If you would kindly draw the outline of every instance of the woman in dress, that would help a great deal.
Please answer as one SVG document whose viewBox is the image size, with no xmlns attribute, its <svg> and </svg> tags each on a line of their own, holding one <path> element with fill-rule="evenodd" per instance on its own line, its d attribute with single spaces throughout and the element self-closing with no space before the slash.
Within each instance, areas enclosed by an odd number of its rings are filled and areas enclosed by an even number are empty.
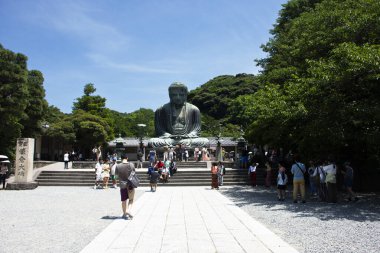
<svg viewBox="0 0 380 253">
<path fill-rule="evenodd" d="M 212 163 L 211 172 L 211 177 L 212 181 L 211 184 L 211 189 L 215 189 L 213 188 L 219 189 L 218 184 L 218 168 L 217 163 Z"/>
</svg>

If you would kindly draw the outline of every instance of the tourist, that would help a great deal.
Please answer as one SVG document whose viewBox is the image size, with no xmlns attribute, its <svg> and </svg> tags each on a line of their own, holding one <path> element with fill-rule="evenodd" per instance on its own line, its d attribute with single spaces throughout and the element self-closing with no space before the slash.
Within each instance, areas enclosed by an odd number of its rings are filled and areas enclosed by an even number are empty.
<svg viewBox="0 0 380 253">
<path fill-rule="evenodd" d="M 149 161 L 151 166 L 154 166 L 156 159 L 156 153 L 154 149 L 152 149 L 151 151 L 150 149 L 149 156 Z"/>
<path fill-rule="evenodd" d="M 266 165 L 266 172 L 265 185 L 266 187 L 270 187 L 272 183 L 272 168 L 269 162 L 266 162 L 265 167 Z"/>
<path fill-rule="evenodd" d="M 211 185 L 211 189 L 219 189 L 218 182 L 218 168 L 217 163 L 212 163 L 211 170 L 211 178 L 212 180 Z"/>
<path fill-rule="evenodd" d="M 97 161 L 102 158 L 102 151 L 101 150 L 102 148 L 100 144 L 99 146 L 96 150 L 96 159 Z"/>
<path fill-rule="evenodd" d="M 102 172 L 102 162 L 103 162 L 101 158 L 99 161 L 98 160 L 95 166 L 95 182 L 94 189 L 98 189 L 99 188 L 99 184 L 102 180 L 102 176 L 101 178 Z"/>
<path fill-rule="evenodd" d="M 195 147 L 194 152 L 194 161 L 197 161 L 198 159 L 198 154 L 199 148 L 197 147 Z"/>
<path fill-rule="evenodd" d="M 169 156 L 168 158 L 171 162 L 174 158 L 174 151 L 173 147 L 170 147 L 169 150 Z"/>
<path fill-rule="evenodd" d="M 168 159 L 168 146 L 164 146 L 163 161 L 164 159 L 164 161 Z"/>
<path fill-rule="evenodd" d="M 8 170 L 8 165 L 6 164 L 10 163 L 9 160 L 4 160 L 6 161 L 1 161 L 0 164 L 0 185 L 2 182 L 3 186 L 3 189 L 5 189 L 6 181 Z"/>
<path fill-rule="evenodd" d="M 248 174 L 251 180 L 252 186 L 252 187 L 256 187 L 256 174 L 257 166 L 260 164 L 258 163 L 254 163 L 256 164 L 251 164 L 248 169 Z"/>
<path fill-rule="evenodd" d="M 112 156 L 112 160 L 115 162 L 117 162 L 118 158 L 116 153 L 115 152 Z"/>
<path fill-rule="evenodd" d="M 117 188 L 115 173 L 117 162 L 116 160 L 112 159 L 110 174 L 110 178 L 112 183 L 112 188 Z"/>
<path fill-rule="evenodd" d="M 167 166 L 165 165 L 166 166 L 163 166 L 161 174 L 162 180 L 165 183 L 167 183 L 170 176 L 169 171 L 169 167 L 165 167 Z M 170 166 L 170 164 L 168 165 L 169 166 Z M 166 162 L 164 163 L 166 164 Z"/>
<path fill-rule="evenodd" d="M 187 163 L 189 156 L 189 152 L 186 148 L 185 150 L 185 160 Z"/>
<path fill-rule="evenodd" d="M 134 217 L 131 213 L 135 192 L 135 188 L 128 183 L 128 178 L 131 174 L 132 171 L 135 171 L 134 165 L 132 163 L 128 162 L 128 158 L 126 154 L 122 155 L 122 162 L 116 166 L 116 170 L 115 171 L 116 175 L 118 175 L 120 184 L 120 192 L 122 205 L 122 209 L 123 213 L 122 217 L 127 219 L 128 218 L 132 219 Z"/>
<path fill-rule="evenodd" d="M 151 190 L 152 192 L 156 192 L 157 188 L 157 183 L 158 179 L 160 176 L 161 175 L 157 172 L 158 171 L 152 168 L 153 169 L 149 175 L 149 178 Z"/>
<path fill-rule="evenodd" d="M 310 165 L 307 171 L 308 173 L 309 179 L 309 183 L 310 195 L 315 196 L 317 195 L 317 187 L 316 183 L 317 177 L 315 175 L 315 170 L 316 168 L 314 164 L 314 161 L 309 161 L 309 165 Z"/>
<path fill-rule="evenodd" d="M 336 176 L 337 168 L 335 164 L 332 160 L 333 159 L 329 159 L 326 164 L 322 169 L 326 174 L 326 181 L 325 179 L 327 186 L 327 201 L 331 203 L 337 203 L 337 195 Z"/>
<path fill-rule="evenodd" d="M 177 172 L 177 168 L 175 160 L 173 159 L 170 163 L 169 170 L 170 176 L 172 176 Z"/>
<path fill-rule="evenodd" d="M 137 167 L 138 169 L 141 165 L 141 170 L 143 167 L 143 156 L 144 156 L 140 148 L 137 153 Z"/>
<path fill-rule="evenodd" d="M 97 147 L 95 146 L 92 150 L 93 157 L 92 155 L 93 158 L 93 161 L 97 161 L 96 157 L 97 151 Z"/>
<path fill-rule="evenodd" d="M 352 189 L 353 184 L 353 180 L 354 176 L 353 168 L 351 167 L 349 162 L 345 162 L 344 165 L 345 170 L 341 172 L 344 174 L 344 185 L 347 191 L 348 195 L 348 201 L 352 201 L 353 198 L 356 201 L 358 201 L 358 199 Z"/>
<path fill-rule="evenodd" d="M 223 182 L 225 173 L 226 171 L 225 167 L 221 161 L 219 161 L 218 168 L 218 184 L 219 186 L 223 186 Z"/>
<path fill-rule="evenodd" d="M 305 165 L 303 163 L 299 162 L 299 159 L 297 155 L 294 156 L 294 161 L 295 161 L 291 168 L 291 172 L 293 175 L 293 203 L 297 203 L 298 194 L 299 190 L 301 193 L 302 203 L 306 203 L 305 194 L 305 185 L 304 174 L 306 171 Z"/>
<path fill-rule="evenodd" d="M 316 185 L 319 199 L 321 201 L 326 201 L 327 199 L 327 189 L 325 180 L 326 178 L 326 174 L 323 170 L 323 169 L 319 162 L 315 167 L 315 170 L 313 176 L 315 176 Z"/>
<path fill-rule="evenodd" d="M 68 169 L 69 157 L 69 153 L 67 150 L 64 155 L 64 160 L 63 158 L 64 162 L 64 169 Z"/>
<path fill-rule="evenodd" d="M 288 180 L 288 178 L 286 174 L 286 170 L 283 164 L 281 163 L 279 163 L 279 170 L 277 178 L 277 182 L 278 200 L 280 201 L 284 201 L 285 199 L 285 195 L 286 187 Z"/>
<path fill-rule="evenodd" d="M 106 158 L 104 163 L 102 165 L 102 172 L 101 176 L 103 180 L 103 188 L 108 189 L 108 185 L 110 174 L 110 167 L 108 158 Z"/>
</svg>

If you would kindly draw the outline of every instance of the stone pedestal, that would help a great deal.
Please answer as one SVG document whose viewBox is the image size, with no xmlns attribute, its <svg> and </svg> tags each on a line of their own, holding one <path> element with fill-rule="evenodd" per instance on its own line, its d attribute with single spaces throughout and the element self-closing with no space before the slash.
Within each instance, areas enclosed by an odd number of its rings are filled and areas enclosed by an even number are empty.
<svg viewBox="0 0 380 253">
<path fill-rule="evenodd" d="M 12 190 L 22 190 L 35 189 L 38 185 L 38 183 L 33 181 L 33 172 L 34 174 L 33 168 L 34 146 L 34 138 L 18 138 L 17 141 L 16 151 L 15 172 L 15 178 L 14 182 L 7 184 L 7 189 Z"/>
</svg>

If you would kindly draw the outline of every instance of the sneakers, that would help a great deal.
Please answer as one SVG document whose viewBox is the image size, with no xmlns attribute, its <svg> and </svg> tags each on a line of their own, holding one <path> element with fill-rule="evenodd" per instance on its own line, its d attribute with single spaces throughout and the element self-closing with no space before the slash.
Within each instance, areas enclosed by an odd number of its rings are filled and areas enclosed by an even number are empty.
<svg viewBox="0 0 380 253">
<path fill-rule="evenodd" d="M 127 212 L 126 215 L 131 219 L 133 219 L 133 215 L 131 215 L 131 214 Z"/>
<path fill-rule="evenodd" d="M 95 189 L 96 191 L 97 187 L 95 184 L 93 188 L 94 189 Z"/>
</svg>

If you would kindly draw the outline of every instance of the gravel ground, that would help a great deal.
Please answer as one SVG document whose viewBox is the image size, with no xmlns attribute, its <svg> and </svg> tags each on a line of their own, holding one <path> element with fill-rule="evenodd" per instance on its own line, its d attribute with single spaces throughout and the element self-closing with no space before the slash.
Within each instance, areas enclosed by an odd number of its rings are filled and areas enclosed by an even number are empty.
<svg viewBox="0 0 380 253">
<path fill-rule="evenodd" d="M 119 189 L 112 189 L 96 190 L 86 187 L 39 187 L 34 190 L 18 191 L 12 191 L 0 190 L 0 252 L 27 252 L 31 253 L 58 252 L 79 252 L 89 243 L 106 227 L 115 219 L 120 218 L 121 212 L 122 214 Z M 142 195 L 145 189 L 139 187 L 136 192 L 135 199 Z"/>
<path fill-rule="evenodd" d="M 254 188 L 246 186 L 247 187 L 238 187 L 224 188 L 220 192 L 229 198 L 251 216 L 265 225 L 287 242 L 301 252 L 335 252 L 376 253 L 380 252 L 380 246 L 379 242 L 380 234 L 380 195 L 372 193 L 364 194 L 359 194 L 360 201 L 356 202 L 347 202 L 341 198 L 337 204 L 322 203 L 314 199 L 309 199 L 306 204 L 294 204 L 289 198 L 284 202 L 279 202 L 274 188 L 272 189 L 261 187 Z"/>
<path fill-rule="evenodd" d="M 115 219 L 120 218 L 121 212 L 119 190 L 114 189 L 100 190 L 84 187 L 40 187 L 29 191 L 0 191 L 0 252 L 28 252 L 32 253 L 57 252 L 79 252 Z M 282 202 L 277 201 L 275 190 L 261 187 L 253 189 L 252 187 L 224 187 L 219 191 L 229 198 L 254 218 L 262 223 L 301 252 L 363 252 L 367 253 L 380 252 L 380 248 L 378 240 L 380 236 L 380 196 L 375 194 L 360 194 L 359 202 L 347 202 L 341 201 L 337 204 L 320 203 L 316 200 L 310 200 L 305 204 L 294 204 L 289 200 Z M 149 188 L 138 188 L 136 198 L 142 195 Z"/>
</svg>

